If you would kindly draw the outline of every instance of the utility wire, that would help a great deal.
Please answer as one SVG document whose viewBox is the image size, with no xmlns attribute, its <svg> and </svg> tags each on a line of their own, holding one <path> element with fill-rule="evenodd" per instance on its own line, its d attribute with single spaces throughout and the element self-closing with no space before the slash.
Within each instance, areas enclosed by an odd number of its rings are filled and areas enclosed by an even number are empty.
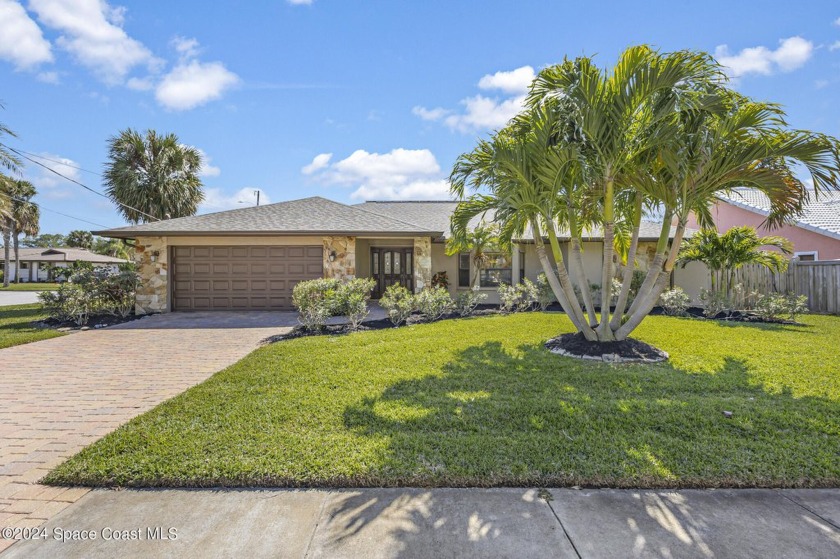
<svg viewBox="0 0 840 559">
<path fill-rule="evenodd" d="M 87 186 L 82 183 L 64 175 L 44 164 L 26 155 L 21 151 L 6 145 L 0 143 L 3 146 L 27 160 L 40 166 L 68 181 L 78 185 L 95 194 L 109 200 L 121 206 L 137 212 L 156 221 L 161 221 L 158 217 L 154 216 L 136 208 L 113 200 L 106 195 Z"/>
<path fill-rule="evenodd" d="M 102 177 L 102 174 L 98 172 L 88 170 L 81 167 L 69 164 L 64 161 L 54 159 L 38 154 L 33 153 L 23 150 L 17 150 L 20 154 L 24 154 L 64 166 L 78 170 L 98 176 Z"/>
<path fill-rule="evenodd" d="M 40 204 L 31 200 L 27 200 L 25 199 L 12 196 L 8 196 L 9 199 L 14 200 L 20 202 L 33 204 L 43 210 L 86 223 L 107 229 L 109 227 L 104 225 L 90 221 L 54 210 L 47 208 Z"/>
</svg>

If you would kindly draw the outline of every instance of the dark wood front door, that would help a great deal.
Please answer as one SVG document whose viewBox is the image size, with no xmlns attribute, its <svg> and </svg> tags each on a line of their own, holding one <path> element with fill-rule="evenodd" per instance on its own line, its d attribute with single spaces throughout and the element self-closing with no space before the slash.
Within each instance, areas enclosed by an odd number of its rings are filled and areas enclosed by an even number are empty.
<svg viewBox="0 0 840 559">
<path fill-rule="evenodd" d="M 380 298 L 389 285 L 398 284 L 407 288 L 410 292 L 414 292 L 413 275 L 413 248 L 379 248 L 373 247 L 371 251 L 371 277 L 376 281 L 373 293 L 373 298 Z"/>
</svg>

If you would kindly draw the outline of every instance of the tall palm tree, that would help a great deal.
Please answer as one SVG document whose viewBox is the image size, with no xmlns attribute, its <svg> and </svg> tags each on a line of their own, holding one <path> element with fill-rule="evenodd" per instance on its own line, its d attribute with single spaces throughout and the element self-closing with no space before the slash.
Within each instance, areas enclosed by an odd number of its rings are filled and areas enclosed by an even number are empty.
<svg viewBox="0 0 840 559">
<path fill-rule="evenodd" d="M 4 231 L 9 228 L 14 247 L 15 273 L 13 281 L 20 283 L 19 243 L 21 234 L 28 235 L 37 235 L 40 230 L 39 224 L 40 210 L 31 200 L 36 194 L 36 189 L 30 182 L 22 180 L 12 181 L 9 191 L 11 199 L 11 211 Z"/>
<path fill-rule="evenodd" d="M 175 134 L 158 135 L 154 130 L 148 130 L 143 134 L 128 128 L 108 141 L 109 160 L 105 167 L 104 181 L 106 192 L 126 220 L 135 224 L 161 219 L 181 217 L 194 215 L 204 198 L 203 188 L 199 175 L 203 159 L 198 149 L 180 144 Z"/>
<path fill-rule="evenodd" d="M 702 229 L 684 244 L 678 256 L 678 263 L 683 267 L 690 262 L 696 261 L 704 263 L 711 272 L 712 290 L 721 292 L 728 296 L 732 288 L 736 270 L 748 264 L 757 264 L 776 272 L 785 270 L 789 263 L 785 255 L 789 255 L 793 249 L 791 241 L 781 236 L 759 236 L 754 228 L 740 225 L 720 234 L 714 229 Z M 776 247 L 779 251 L 766 250 L 761 247 Z"/>
<path fill-rule="evenodd" d="M 470 284 L 475 288 L 479 287 L 481 270 L 485 268 L 490 260 L 490 254 L 501 250 L 498 233 L 498 227 L 494 224 L 488 224 L 483 221 L 472 229 L 464 228 L 460 234 L 452 236 L 447 242 L 446 252 L 449 256 L 463 252 L 469 252 L 471 256 L 471 261 L 475 269 L 475 273 Z"/>
<path fill-rule="evenodd" d="M 532 85 L 528 110 L 488 140 L 481 140 L 475 150 L 458 158 L 450 178 L 453 192 L 463 200 L 453 218 L 453 232 L 465 227 L 474 216 L 493 209 L 505 240 L 530 228 L 542 267 L 556 296 L 577 329 L 589 340 L 623 340 L 648 314 L 666 285 L 678 253 L 689 214 L 693 211 L 704 220 L 710 217 L 708 207 L 720 193 L 745 184 L 761 189 L 773 200 L 772 220 L 782 219 L 800 205 L 805 192 L 790 181 L 790 161 L 802 163 L 811 173 L 816 189 L 829 188 L 840 172 L 837 141 L 821 134 L 787 129 L 777 106 L 750 102 L 723 88 L 721 70 L 707 54 L 687 52 L 660 54 L 644 46 L 626 50 L 612 72 L 601 71 L 585 56 L 541 71 Z M 578 252 L 581 232 L 596 225 L 602 229 L 605 243 L 600 285 L 609 286 L 614 274 L 614 242 L 626 248 L 626 261 L 619 301 L 610 320 L 610 289 L 602 289 L 600 322 L 582 314 L 557 239 L 557 226 L 570 230 L 572 256 L 569 266 L 582 286 L 586 285 Z M 657 252 L 643 284 L 625 316 L 625 311 L 642 216 L 646 207 L 663 207 Z M 546 237 L 556 262 L 552 266 L 545 252 Z M 484 190 L 467 197 L 467 189 Z"/>
</svg>

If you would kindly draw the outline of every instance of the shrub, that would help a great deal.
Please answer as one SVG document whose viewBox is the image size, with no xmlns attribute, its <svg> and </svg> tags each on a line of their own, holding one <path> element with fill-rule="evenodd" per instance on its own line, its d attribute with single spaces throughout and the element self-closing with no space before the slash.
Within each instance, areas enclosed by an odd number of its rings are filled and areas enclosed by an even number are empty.
<svg viewBox="0 0 840 559">
<path fill-rule="evenodd" d="M 720 292 L 701 289 L 700 299 L 704 307 L 704 315 L 708 318 L 713 318 L 724 312 L 728 315 L 732 309 L 732 305 L 730 300 L 724 293 Z"/>
<path fill-rule="evenodd" d="M 86 325 L 91 316 L 107 314 L 123 317 L 128 316 L 134 310 L 137 281 L 137 274 L 129 268 L 122 268 L 115 274 L 104 269 L 75 263 L 68 268 L 68 281 L 60 285 L 57 291 L 40 293 L 39 298 L 51 318 L 63 322 L 71 320 L 80 326 Z"/>
<path fill-rule="evenodd" d="M 407 320 L 415 308 L 415 297 L 404 287 L 397 284 L 393 284 L 386 289 L 379 301 L 380 306 L 385 309 L 390 319 L 394 326 L 398 326 Z"/>
<path fill-rule="evenodd" d="M 437 320 L 452 310 L 453 306 L 453 302 L 447 290 L 440 287 L 423 290 L 415 296 L 415 304 L 417 309 L 426 320 Z"/>
<path fill-rule="evenodd" d="M 536 288 L 536 303 L 538 304 L 541 311 L 545 311 L 549 305 L 556 300 L 554 293 L 548 281 L 547 277 L 544 273 L 540 273 L 537 279 Z"/>
<path fill-rule="evenodd" d="M 777 319 L 783 316 L 785 316 L 791 320 L 795 320 L 796 316 L 807 311 L 807 297 L 793 294 L 784 295 L 776 293 L 759 296 L 755 306 L 755 311 L 758 316 L 765 320 Z"/>
<path fill-rule="evenodd" d="M 504 283 L 500 283 L 498 287 L 498 292 L 501 310 L 505 312 L 515 312 L 520 295 L 520 293 L 516 288 L 517 287 Z"/>
<path fill-rule="evenodd" d="M 336 279 L 316 279 L 301 282 L 294 286 L 292 301 L 299 314 L 298 320 L 306 330 L 318 330 L 324 327 L 328 318 L 334 314 L 338 306 L 337 292 L 340 286 L 340 281 Z"/>
<path fill-rule="evenodd" d="M 449 285 L 448 275 L 446 271 L 441 271 L 434 274 L 431 281 L 431 287 L 440 287 L 448 289 Z"/>
<path fill-rule="evenodd" d="M 537 286 L 532 282 L 526 278 L 522 283 L 516 285 L 500 284 L 498 290 L 501 308 L 505 312 L 517 312 L 529 309 L 536 300 L 537 296 Z"/>
<path fill-rule="evenodd" d="M 486 294 L 478 291 L 477 289 L 468 289 L 470 290 L 460 292 L 457 297 L 455 303 L 455 308 L 459 315 L 463 317 L 470 315 L 481 302 L 487 298 Z"/>
<path fill-rule="evenodd" d="M 371 292 L 375 285 L 375 280 L 368 278 L 356 278 L 340 285 L 336 291 L 336 296 L 333 313 L 347 316 L 350 323 L 351 329 L 356 330 L 369 313 L 367 304 L 370 298 Z"/>
<path fill-rule="evenodd" d="M 684 315 L 690 304 L 690 298 L 681 287 L 676 287 L 672 289 L 664 292 L 660 296 L 660 304 L 667 315 L 675 316 Z"/>
</svg>

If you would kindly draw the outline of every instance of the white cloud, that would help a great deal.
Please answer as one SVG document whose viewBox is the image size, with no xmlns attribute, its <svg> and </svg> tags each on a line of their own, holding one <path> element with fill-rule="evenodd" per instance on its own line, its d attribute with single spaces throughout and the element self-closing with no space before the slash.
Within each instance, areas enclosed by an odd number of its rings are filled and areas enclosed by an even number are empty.
<svg viewBox="0 0 840 559">
<path fill-rule="evenodd" d="M 836 26 L 840 27 L 840 17 L 838 17 L 838 18 L 834 20 L 833 24 Z"/>
<path fill-rule="evenodd" d="M 9 0 L 0 0 L 0 58 L 13 63 L 18 70 L 30 69 L 40 64 L 54 61 L 50 44 L 43 36 L 40 28 L 29 16 L 19 3 Z"/>
<path fill-rule="evenodd" d="M 111 85 L 122 83 L 129 72 L 137 66 L 144 65 L 151 69 L 157 68 L 161 63 L 143 44 L 129 36 L 122 27 L 125 17 L 125 9 L 121 7 L 112 7 L 103 0 L 30 0 L 29 6 L 35 12 L 42 23 L 61 32 L 56 44 L 73 55 L 80 63 L 89 68 L 104 82 Z"/>
<path fill-rule="evenodd" d="M 27 165 L 26 177 L 36 188 L 41 196 L 50 199 L 58 199 L 67 198 L 74 194 L 74 189 L 81 188 L 76 185 L 39 165 L 33 164 Z M 78 163 L 71 159 L 54 154 L 43 152 L 33 159 L 68 178 L 79 182 L 83 182 Z"/>
<path fill-rule="evenodd" d="M 387 153 L 381 154 L 358 150 L 346 158 L 330 164 L 331 154 L 322 154 L 316 157 L 311 164 L 302 170 L 306 174 L 313 175 L 320 183 L 335 185 L 357 187 L 350 197 L 363 200 L 378 199 L 403 200 L 408 199 L 449 199 L 449 186 L 446 180 L 440 177 L 441 168 L 432 152 L 427 149 L 414 150 L 398 148 Z"/>
<path fill-rule="evenodd" d="M 182 57 L 193 58 L 197 56 L 200 51 L 199 48 L 199 42 L 194 38 L 188 38 L 177 36 L 171 41 L 173 47 Z"/>
<path fill-rule="evenodd" d="M 192 60 L 188 62 L 180 63 L 168 73 L 158 85 L 155 91 L 155 97 L 160 104 L 169 110 L 189 110 L 213 100 L 220 99 L 224 92 L 239 82 L 238 76 L 226 69 L 224 65 L 220 62 L 203 63 L 196 60 Z"/>
<path fill-rule="evenodd" d="M 834 51 L 840 49 L 840 40 L 836 41 L 829 46 L 829 50 L 833 52 Z"/>
<path fill-rule="evenodd" d="M 287 3 L 291 5 L 310 5 L 312 4 L 314 0 L 287 0 Z"/>
<path fill-rule="evenodd" d="M 260 191 L 260 205 L 272 203 L 267 194 L 260 188 L 245 187 L 231 194 L 228 194 L 220 188 L 213 188 L 205 189 L 205 200 L 200 204 L 198 213 L 202 213 L 213 212 L 252 206 L 256 205 L 256 198 L 255 191 Z"/>
<path fill-rule="evenodd" d="M 479 88 L 485 90 L 498 90 L 508 97 L 490 97 L 480 94 L 463 99 L 460 103 L 465 109 L 460 113 L 439 107 L 431 109 L 421 106 L 413 106 L 412 113 L 426 121 L 440 121 L 453 130 L 465 133 L 470 133 L 482 130 L 496 129 L 505 126 L 507 122 L 523 109 L 528 89 L 535 76 L 534 69 L 530 66 L 523 66 L 510 71 L 501 71 L 483 76 L 478 83 Z"/>
<path fill-rule="evenodd" d="M 301 170 L 301 172 L 306 175 L 310 175 L 323 168 L 327 166 L 332 157 L 333 153 L 323 153 L 314 157 L 311 163 L 305 166 Z"/>
<path fill-rule="evenodd" d="M 133 90 L 138 91 L 148 91 L 154 88 L 154 80 L 150 77 L 141 78 L 133 77 L 128 79 L 126 83 L 126 87 Z"/>
<path fill-rule="evenodd" d="M 500 71 L 495 74 L 483 76 L 478 83 L 478 87 L 482 89 L 497 89 L 509 94 L 523 94 L 527 92 L 535 77 L 534 69 L 530 66 L 524 66 L 511 71 Z"/>
<path fill-rule="evenodd" d="M 195 148 L 200 154 L 203 162 L 201 171 L 199 176 L 206 177 L 214 177 L 219 176 L 221 172 L 220 168 L 211 164 L 212 159 L 209 157 L 205 151 L 199 148 Z"/>
<path fill-rule="evenodd" d="M 799 68 L 805 64 L 813 54 L 814 46 L 812 42 L 797 36 L 779 40 L 779 48 L 771 50 L 763 46 L 746 48 L 735 54 L 731 54 L 727 45 L 718 45 L 715 50 L 715 57 L 727 70 L 730 76 L 735 78 L 749 74 L 771 75 L 777 71 L 789 72 Z"/>
<path fill-rule="evenodd" d="M 55 85 L 60 83 L 60 78 L 58 73 L 54 71 L 39 72 L 36 77 L 40 81 L 46 83 Z"/>
</svg>

